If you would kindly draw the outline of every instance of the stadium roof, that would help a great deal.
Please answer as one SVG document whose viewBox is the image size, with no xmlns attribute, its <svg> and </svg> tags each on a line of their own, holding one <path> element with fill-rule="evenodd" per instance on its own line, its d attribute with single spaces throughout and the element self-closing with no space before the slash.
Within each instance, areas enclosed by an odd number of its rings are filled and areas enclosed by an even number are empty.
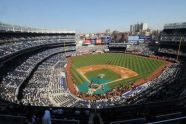
<svg viewBox="0 0 186 124">
<path fill-rule="evenodd" d="M 75 33 L 75 31 L 65 30 L 64 30 L 56 29 L 58 30 L 54 29 L 43 29 L 37 28 L 27 27 L 16 25 L 7 24 L 0 22 L 0 31 L 9 32 L 21 32 L 36 33 L 60 33 L 58 34 L 63 33 Z"/>
<path fill-rule="evenodd" d="M 177 23 L 165 24 L 164 29 L 179 29 L 186 28 L 186 22 L 182 22 L 184 23 Z"/>
</svg>

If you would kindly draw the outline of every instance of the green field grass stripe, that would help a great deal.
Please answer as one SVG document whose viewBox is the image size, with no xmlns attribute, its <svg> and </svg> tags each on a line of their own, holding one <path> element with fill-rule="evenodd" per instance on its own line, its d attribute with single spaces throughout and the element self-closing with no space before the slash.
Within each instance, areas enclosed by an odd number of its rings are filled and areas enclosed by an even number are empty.
<svg viewBox="0 0 186 124">
<path fill-rule="evenodd" d="M 100 89 L 94 93 L 100 94 L 108 91 L 114 88 L 123 85 L 121 86 L 126 86 L 131 84 L 138 80 L 147 78 L 150 75 L 157 69 L 162 65 L 165 64 L 165 61 L 153 59 L 150 59 L 148 58 L 135 55 L 126 54 L 120 53 L 105 53 L 103 54 L 99 54 L 78 56 L 72 57 L 72 65 L 70 70 L 72 75 L 72 77 L 77 86 L 83 88 L 87 88 L 87 84 L 82 84 L 84 83 L 88 83 L 83 77 L 76 69 L 82 67 L 91 65 L 106 64 L 119 66 L 127 68 L 134 71 L 140 75 L 134 77 L 122 80 L 118 80 L 118 81 L 107 84 L 105 84 L 107 88 L 106 89 L 105 91 Z M 113 81 L 118 78 L 118 74 L 111 72 L 111 70 L 98 70 L 94 72 L 89 72 L 85 74 L 86 76 L 89 80 L 92 79 L 99 81 L 104 84 L 105 83 L 112 81 Z M 99 74 L 103 74 L 106 76 L 105 77 L 101 79 L 99 78 Z M 84 90 L 81 91 L 85 92 L 88 91 L 86 90 L 88 89 Z"/>
</svg>

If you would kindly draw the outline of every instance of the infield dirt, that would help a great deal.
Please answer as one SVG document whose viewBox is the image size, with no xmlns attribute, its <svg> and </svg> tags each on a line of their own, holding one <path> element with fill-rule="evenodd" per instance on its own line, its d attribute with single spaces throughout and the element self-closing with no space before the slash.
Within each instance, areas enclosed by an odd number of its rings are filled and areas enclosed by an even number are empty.
<svg viewBox="0 0 186 124">
<path fill-rule="evenodd" d="M 118 79 L 113 81 L 112 82 L 117 81 L 129 78 L 136 76 L 138 76 L 138 73 L 135 72 L 127 68 L 122 67 L 113 65 L 108 65 L 105 64 L 101 65 L 95 65 L 85 66 L 78 68 L 77 69 L 78 72 L 88 81 L 87 77 L 85 75 L 87 72 L 99 70 L 104 69 L 108 69 L 120 75 L 121 78 Z M 108 82 L 108 83 L 112 83 L 110 82 Z"/>
</svg>

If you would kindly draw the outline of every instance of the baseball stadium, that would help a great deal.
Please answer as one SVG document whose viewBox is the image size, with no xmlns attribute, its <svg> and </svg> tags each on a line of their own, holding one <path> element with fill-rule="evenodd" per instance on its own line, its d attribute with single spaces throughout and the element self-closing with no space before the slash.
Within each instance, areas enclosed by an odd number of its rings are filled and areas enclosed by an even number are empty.
<svg viewBox="0 0 186 124">
<path fill-rule="evenodd" d="M 45 121 L 57 124 L 61 123 L 68 124 L 90 124 L 94 121 L 95 124 L 104 124 L 135 123 L 141 123 L 151 122 L 152 120 L 148 118 L 150 114 L 157 119 L 153 122 L 161 121 L 166 122 L 174 118 L 176 122 L 185 121 L 185 109 L 184 105 L 185 93 L 185 86 L 184 82 L 186 73 L 185 66 L 185 40 L 182 36 L 185 32 L 184 23 L 178 24 L 174 24 L 178 28 L 182 27 L 179 31 L 171 28 L 173 24 L 163 26 L 165 27 L 161 36 L 161 40 L 157 43 L 150 41 L 149 37 L 145 38 L 143 43 L 141 43 L 142 39 L 135 41 L 136 36 L 128 36 L 127 44 L 120 42 L 127 33 L 121 34 L 112 34 L 113 36 L 106 36 L 98 38 L 86 39 L 81 45 L 78 39 L 82 37 L 74 31 L 68 30 L 46 30 L 17 26 L 8 24 L 0 23 L 0 78 L 0 113 L 0 122 L 11 124 L 15 122 L 18 124 L 24 124 L 34 119 L 36 123 L 40 124 Z M 175 42 L 167 41 L 167 37 L 171 36 L 170 31 L 178 33 L 175 37 Z M 118 42 L 115 35 L 121 36 Z M 50 122 L 45 118 L 51 118 Z M 129 40 L 133 37 L 133 41 Z M 137 37 L 142 38 L 142 35 Z"/>
<path fill-rule="evenodd" d="M 186 124 L 186 18 L 186 0 L 156 0 L 155 2 L 147 0 L 57 0 L 0 0 L 0 124 Z"/>
</svg>

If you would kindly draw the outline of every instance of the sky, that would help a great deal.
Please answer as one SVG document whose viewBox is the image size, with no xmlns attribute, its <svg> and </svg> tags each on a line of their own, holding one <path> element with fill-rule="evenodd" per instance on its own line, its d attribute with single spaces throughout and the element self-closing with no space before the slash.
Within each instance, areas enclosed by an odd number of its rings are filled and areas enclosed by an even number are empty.
<svg viewBox="0 0 186 124">
<path fill-rule="evenodd" d="M 162 29 L 164 24 L 169 23 L 182 22 L 186 22 L 186 0 L 0 0 L 0 22 L 38 28 L 57 29 L 63 29 L 74 30 L 80 33 L 88 33 L 103 32 L 107 29 L 122 31 L 129 31 L 130 25 L 142 22 L 146 22 L 151 29 Z"/>
</svg>

